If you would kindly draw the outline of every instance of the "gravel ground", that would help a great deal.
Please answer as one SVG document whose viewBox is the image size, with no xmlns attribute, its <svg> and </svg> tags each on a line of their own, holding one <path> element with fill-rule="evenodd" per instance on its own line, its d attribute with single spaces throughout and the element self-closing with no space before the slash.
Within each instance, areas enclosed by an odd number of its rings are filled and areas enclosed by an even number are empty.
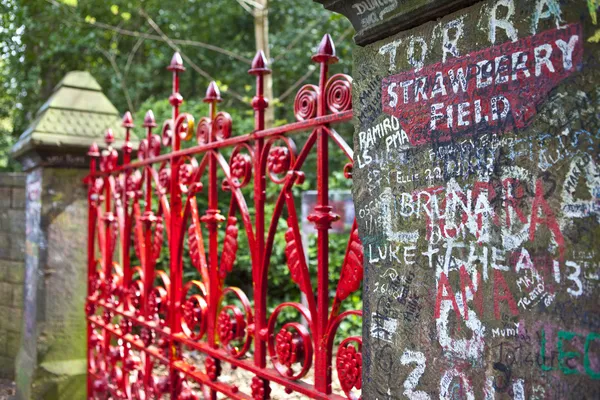
<svg viewBox="0 0 600 400">
<path fill-rule="evenodd" d="M 0 400 L 7 400 L 13 398 L 11 397 L 15 395 L 15 384 L 13 381 L 5 379 L 0 379 Z"/>
<path fill-rule="evenodd" d="M 250 386 L 253 374 L 240 368 L 232 369 L 229 363 L 222 363 L 222 370 L 219 381 L 229 384 L 233 384 L 237 385 L 240 391 L 247 394 L 251 394 Z M 276 400 L 282 399 L 289 400 L 304 400 L 308 398 L 304 395 L 295 392 L 290 394 L 286 393 L 283 386 L 271 382 L 271 399 Z M 190 352 L 188 362 L 192 362 L 201 369 L 204 363 L 205 355 L 195 352 Z M 334 367 L 332 377 L 332 390 L 334 394 L 345 396 L 339 384 L 337 376 L 337 372 Z M 312 368 L 302 380 L 304 382 L 310 384 L 314 384 L 314 376 Z M 218 395 L 219 400 L 229 398 L 223 395 Z M 273 367 L 271 363 L 269 361 L 269 367 Z"/>
</svg>

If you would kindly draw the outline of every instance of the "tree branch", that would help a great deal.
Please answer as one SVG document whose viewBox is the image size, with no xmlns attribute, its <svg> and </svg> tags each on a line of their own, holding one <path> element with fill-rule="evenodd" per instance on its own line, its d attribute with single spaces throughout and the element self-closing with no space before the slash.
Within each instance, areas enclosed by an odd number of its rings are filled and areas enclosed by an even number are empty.
<svg viewBox="0 0 600 400">
<path fill-rule="evenodd" d="M 147 21 L 151 26 L 170 47 L 175 51 L 179 52 L 181 56 L 194 70 L 207 79 L 212 81 L 215 80 L 209 73 L 205 71 L 192 61 L 160 28 L 148 14 L 142 9 L 138 10 L 142 16 L 146 18 Z M 229 88 L 228 93 L 241 102 L 245 104 L 244 97 Z"/>
<path fill-rule="evenodd" d="M 245 10 L 250 14 L 255 17 L 254 10 L 250 7 L 242 0 L 237 0 L 237 1 L 240 5 Z"/>
<path fill-rule="evenodd" d="M 144 42 L 145 38 L 141 37 L 137 40 L 137 41 L 132 49 L 129 53 L 128 57 L 127 62 L 124 69 L 126 75 L 128 74 L 130 66 L 137 51 L 143 42 Z"/>
<path fill-rule="evenodd" d="M 126 98 L 126 99 L 130 113 L 135 113 L 135 109 L 129 94 L 128 91 L 125 79 L 120 70 L 112 54 L 108 51 L 104 49 L 97 45 L 96 44 L 96 48 L 108 59 L 120 82 L 121 87 Z"/>
<path fill-rule="evenodd" d="M 282 101 L 288 96 L 301 84 L 306 80 L 316 71 L 316 67 L 315 67 L 311 65 L 306 73 L 300 78 L 278 97 L 277 101 Z"/>
<path fill-rule="evenodd" d="M 280 59 L 284 57 L 289 54 L 289 50 L 293 48 L 308 32 L 318 24 L 323 22 L 319 20 L 315 20 L 299 33 L 295 35 L 294 39 L 288 44 L 278 56 L 274 57 L 273 62 L 274 63 Z"/>
<path fill-rule="evenodd" d="M 165 41 L 159 36 L 125 29 L 100 22 L 96 21 L 93 22 L 81 21 L 76 14 L 71 11 L 69 12 L 76 18 L 76 22 L 82 24 L 95 27 L 100 29 L 109 30 L 124 35 L 158 41 Z M 191 40 L 172 39 L 173 42 L 177 44 L 198 47 L 217 52 L 251 65 L 252 60 L 239 55 L 232 51 L 210 44 L 202 42 Z M 49 3 L 59 7 L 69 7 L 54 0 L 45 0 Z"/>
</svg>

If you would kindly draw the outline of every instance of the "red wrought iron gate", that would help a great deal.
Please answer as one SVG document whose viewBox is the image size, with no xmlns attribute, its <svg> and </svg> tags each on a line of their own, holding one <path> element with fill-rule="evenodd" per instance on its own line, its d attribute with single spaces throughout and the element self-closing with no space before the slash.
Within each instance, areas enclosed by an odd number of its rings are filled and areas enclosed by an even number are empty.
<svg viewBox="0 0 600 400">
<path fill-rule="evenodd" d="M 244 135 L 232 136 L 232 119 L 226 112 L 216 112 L 221 95 L 214 81 L 209 86 L 204 100 L 211 110 L 195 124 L 193 116 L 180 112 L 179 76 L 184 70 L 179 54 L 175 54 L 168 68 L 173 73 L 172 117 L 163 124 L 161 136 L 155 133 L 157 124 L 149 110 L 143 124 L 147 134 L 138 147 L 138 161 L 132 161 L 130 138 L 134 124 L 128 112 L 122 121 L 127 137 L 122 152 L 122 165 L 118 165 L 119 154 L 111 145 L 115 139 L 109 130 L 105 136 L 107 148 L 101 152 L 95 144 L 90 150 L 88 249 L 88 398 L 150 399 L 155 398 L 192 399 L 203 398 L 270 399 L 271 384 L 282 385 L 287 393 L 297 392 L 306 397 L 322 399 L 358 398 L 361 386 L 361 337 L 336 338 L 341 321 L 351 316 L 362 316 L 359 310 L 340 311 L 342 302 L 361 286 L 363 255 L 354 221 L 342 265 L 329 265 L 329 231 L 336 218 L 329 200 L 329 144 L 337 145 L 348 159 L 344 172 L 347 179 L 351 178 L 353 151 L 331 125 L 352 119 L 351 77 L 341 74 L 329 76 L 329 65 L 337 61 L 331 36 L 325 35 L 312 59 L 320 65 L 319 85 L 304 85 L 296 95 L 294 110 L 297 122 L 264 130 L 264 113 L 269 101 L 263 96 L 263 75 L 271 73 L 261 51 L 256 56 L 248 73 L 256 76 L 256 94 L 252 101 L 256 130 Z M 309 153 L 316 151 L 317 201 L 308 219 L 316 228 L 317 271 L 309 271 L 301 238 L 293 187 L 304 182 L 303 169 Z M 282 302 L 268 315 L 267 304 L 269 269 L 280 220 L 285 220 L 285 250 L 290 278 L 306 297 L 306 302 Z M 253 301 L 240 288 L 224 286 L 235 262 L 240 231 L 248 238 L 252 271 Z M 221 379 L 224 368 L 247 370 L 248 384 Z M 265 213 L 265 192 L 268 179 L 279 191 L 272 213 Z M 201 279 L 183 280 L 183 261 L 186 251 Z M 163 243 L 163 234 L 167 237 L 169 263 L 165 271 L 156 267 Z M 292 137 L 299 132 L 308 132 L 308 138 L 297 153 Z M 219 193 L 230 198 L 227 215 L 220 214 Z M 330 296 L 330 280 L 334 269 L 340 273 L 334 295 Z M 332 394 L 332 371 L 336 371 L 342 391 Z M 199 144 L 182 150 L 181 141 L 195 137 Z M 242 189 L 251 184 L 253 188 L 250 207 Z M 199 209 L 197 197 L 208 196 L 207 210 Z M 288 309 L 294 309 L 304 321 L 289 319 Z"/>
</svg>

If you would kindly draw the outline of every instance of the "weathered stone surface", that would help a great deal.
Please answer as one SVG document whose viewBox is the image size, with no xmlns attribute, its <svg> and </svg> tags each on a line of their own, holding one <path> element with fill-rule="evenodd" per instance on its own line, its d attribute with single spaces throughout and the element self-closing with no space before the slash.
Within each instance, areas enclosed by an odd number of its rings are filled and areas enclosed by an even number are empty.
<svg viewBox="0 0 600 400">
<path fill-rule="evenodd" d="M 324 5 L 327 9 L 344 15 L 351 21 L 357 33 L 354 38 L 355 42 L 360 45 L 365 45 L 384 38 L 396 33 L 409 29 L 457 10 L 465 6 L 475 3 L 476 0 L 349 0 L 313 0 Z"/>
<path fill-rule="evenodd" d="M 24 239 L 25 229 L 25 211 L 22 209 L 10 209 L 8 212 L 9 226 L 10 232 L 15 235 L 12 237 L 20 238 Z"/>
<path fill-rule="evenodd" d="M 9 308 L 1 304 L 0 309 L 0 327 L 4 330 L 6 330 L 6 328 L 9 323 L 9 314 L 10 316 Z M 4 342 L 6 341 L 5 337 L 7 336 L 3 335 L 2 336 L 2 341 Z"/>
<path fill-rule="evenodd" d="M 63 79 L 55 88 L 51 96 L 39 109 L 34 120 L 21 136 L 12 149 L 12 156 L 18 159 L 22 164 L 25 171 L 32 169 L 40 165 L 62 167 L 85 167 L 89 164 L 85 155 L 88 149 L 93 142 L 101 143 L 100 139 L 104 131 L 109 128 L 113 129 L 117 138 L 115 146 L 121 147 L 123 143 L 123 132 L 121 128 L 121 118 L 115 107 L 102 92 L 100 87 L 93 77 L 86 71 L 71 71 Z"/>
<path fill-rule="evenodd" d="M 363 375 L 363 399 L 440 398 L 492 399 L 497 398 L 600 398 L 600 147 L 599 37 L 595 3 L 589 9 L 585 2 L 544 0 L 502 0 L 484 2 L 354 51 L 355 162 L 353 176 L 356 213 L 365 253 Z"/>
<path fill-rule="evenodd" d="M 9 282 L 15 284 L 19 284 L 23 283 L 24 277 L 24 266 L 22 261 L 16 261 L 0 260 L 0 275 L 4 281 Z"/>
<path fill-rule="evenodd" d="M 11 287 L 12 306 L 14 309 L 18 309 L 23 308 L 23 286 L 24 285 L 16 283 L 18 284 L 12 284 Z M 21 329 L 20 328 L 19 324 L 13 324 L 17 329 Z M 15 321 L 20 321 L 20 319 L 17 320 L 15 314 Z"/>
<path fill-rule="evenodd" d="M 11 173 L 0 173 L 0 187 L 25 187 L 25 174 L 18 172 Z"/>
<path fill-rule="evenodd" d="M 0 259 L 10 259 L 10 235 L 8 232 L 8 228 L 6 232 L 3 232 L 5 231 L 0 232 L 0 243 L 2 243 L 2 246 L 0 246 Z M 5 220 L 8 221 L 8 219 Z"/>
<path fill-rule="evenodd" d="M 18 188 L 14 187 L 16 188 L 12 188 L 12 197 L 11 208 L 16 209 L 24 209 L 25 207 L 25 189 L 23 188 Z"/>
<path fill-rule="evenodd" d="M 25 215 L 19 193 L 24 191 L 25 175 L 21 173 L 0 173 L 0 180 L 0 327 L 0 358 L 3 362 L 10 359 L 9 365 L 1 365 L 0 370 L 0 377 L 12 379 L 14 375 L 14 360 L 20 339 L 22 320 L 22 294 L 23 288 Z"/>
<path fill-rule="evenodd" d="M 4 304 L 8 305 L 12 304 L 12 293 L 11 286 L 9 283 L 5 282 L 0 282 L 0 304 Z"/>
<path fill-rule="evenodd" d="M 9 376 L 14 373 L 13 372 L 13 361 L 11 358 L 1 355 L 0 356 L 0 375 L 3 376 Z M 2 350 L 2 339 L 0 339 L 0 353 Z"/>
<path fill-rule="evenodd" d="M 50 399 L 75 398 L 85 398 L 85 354 L 86 326 L 84 311 L 84 302 L 86 295 L 86 235 L 81 232 L 85 224 L 87 213 L 86 191 L 81 182 L 87 171 L 75 169 L 39 168 L 29 172 L 27 187 L 27 249 L 25 278 L 24 341 L 17 360 L 17 382 L 18 398 Z M 57 368 L 61 365 L 80 365 L 84 367 Z"/>
<path fill-rule="evenodd" d="M 0 187 L 0 208 L 6 209 L 10 208 L 11 204 L 11 188 L 9 187 Z"/>
</svg>

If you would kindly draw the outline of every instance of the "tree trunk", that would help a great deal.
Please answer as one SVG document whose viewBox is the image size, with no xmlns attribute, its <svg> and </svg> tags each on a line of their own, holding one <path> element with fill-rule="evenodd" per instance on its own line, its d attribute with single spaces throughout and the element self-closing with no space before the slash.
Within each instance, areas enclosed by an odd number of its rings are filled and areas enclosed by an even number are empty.
<svg viewBox="0 0 600 400">
<path fill-rule="evenodd" d="M 268 11 L 268 0 L 254 0 L 262 6 L 263 9 L 255 8 L 254 18 L 256 50 L 263 50 L 267 60 L 270 60 L 269 42 Z M 264 95 L 271 103 L 265 112 L 265 128 L 269 128 L 273 126 L 274 122 L 273 91 L 273 85 L 272 74 L 264 75 Z"/>
</svg>

